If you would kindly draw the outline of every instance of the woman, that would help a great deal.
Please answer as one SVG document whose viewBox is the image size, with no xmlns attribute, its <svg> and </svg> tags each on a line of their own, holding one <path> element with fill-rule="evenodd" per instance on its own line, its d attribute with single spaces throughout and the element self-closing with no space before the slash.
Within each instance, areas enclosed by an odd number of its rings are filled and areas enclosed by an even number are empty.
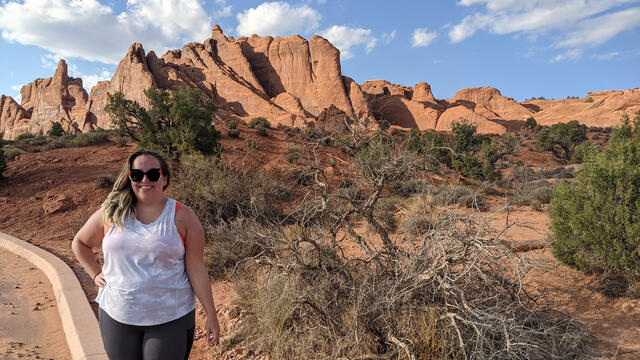
<svg viewBox="0 0 640 360">
<path fill-rule="evenodd" d="M 96 300 L 99 304 L 99 322 L 104 345 L 109 359 L 187 359 L 191 350 L 195 325 L 195 294 L 202 305 L 207 315 L 205 334 L 210 345 L 218 341 L 220 329 L 216 313 L 208 275 L 204 262 L 204 230 L 199 220 L 191 209 L 165 196 L 164 191 L 170 183 L 170 172 L 166 161 L 154 151 L 140 150 L 129 156 L 109 195 L 99 210 L 94 213 L 76 235 L 72 243 L 75 255 L 100 289 Z M 105 266 L 100 268 L 91 249 L 102 245 Z"/>
</svg>

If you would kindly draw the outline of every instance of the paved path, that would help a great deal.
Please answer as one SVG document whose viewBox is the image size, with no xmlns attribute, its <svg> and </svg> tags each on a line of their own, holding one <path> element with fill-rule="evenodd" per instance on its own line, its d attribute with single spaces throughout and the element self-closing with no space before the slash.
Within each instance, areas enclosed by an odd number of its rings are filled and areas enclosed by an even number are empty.
<svg viewBox="0 0 640 360">
<path fill-rule="evenodd" d="M 53 290 L 45 274 L 28 261 L 0 247 L 0 359 L 70 359 L 71 355 L 68 348 L 56 302 Z"/>
<path fill-rule="evenodd" d="M 70 354 L 70 358 L 74 360 L 103 360 L 107 359 L 99 332 L 98 323 L 79 282 L 72 270 L 62 260 L 42 249 L 9 235 L 0 232 L 0 249 L 18 256 L 32 264 L 27 269 L 22 271 L 26 274 L 33 269 L 39 268 L 46 276 L 55 296 L 55 306 L 59 312 L 64 335 Z M 4 276 L 15 276 L 15 279 L 6 281 L 24 281 L 10 266 L 2 266 Z M 33 288 L 35 294 L 39 294 L 39 285 L 44 285 L 46 281 L 39 280 L 36 284 L 31 283 L 23 284 L 25 289 Z M 9 287 L 3 290 L 8 294 L 21 289 L 22 285 L 14 285 L 13 290 Z M 40 330 L 38 326 L 27 326 L 26 328 L 36 333 Z M 40 306 L 37 300 L 31 309 L 37 312 Z M 9 299 L 6 306 L 14 306 Z M 10 309 L 7 316 L 17 316 L 11 313 Z M 13 335 L 14 328 L 8 327 Z M 39 299 L 45 301 L 52 297 L 47 295 L 48 299 Z M 16 355 L 21 359 L 25 356 Z M 9 346 L 17 345 L 13 343 Z"/>
</svg>

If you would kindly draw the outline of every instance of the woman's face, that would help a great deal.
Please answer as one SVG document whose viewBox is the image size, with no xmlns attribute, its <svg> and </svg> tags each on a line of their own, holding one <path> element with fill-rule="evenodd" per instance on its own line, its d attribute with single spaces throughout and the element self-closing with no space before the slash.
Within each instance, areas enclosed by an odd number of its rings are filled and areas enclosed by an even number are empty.
<svg viewBox="0 0 640 360">
<path fill-rule="evenodd" d="M 163 198 L 163 189 L 167 182 L 167 178 L 162 174 L 157 181 L 152 181 L 149 179 L 149 175 L 144 175 L 142 180 L 138 182 L 131 180 L 131 185 L 134 193 L 138 201 L 147 202 L 153 202 Z M 141 171 L 145 173 L 153 169 L 160 169 L 161 165 L 159 160 L 153 156 L 149 155 L 142 155 L 135 158 L 132 164 L 131 169 L 132 171 L 137 170 Z"/>
</svg>

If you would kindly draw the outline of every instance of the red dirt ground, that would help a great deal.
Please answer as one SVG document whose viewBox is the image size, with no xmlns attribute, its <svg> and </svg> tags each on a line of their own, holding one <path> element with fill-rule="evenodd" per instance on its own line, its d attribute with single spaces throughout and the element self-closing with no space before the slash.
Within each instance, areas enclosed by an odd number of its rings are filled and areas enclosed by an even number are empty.
<svg viewBox="0 0 640 360">
<path fill-rule="evenodd" d="M 102 174 L 118 174 L 124 160 L 135 149 L 133 145 L 120 146 L 112 141 L 104 144 L 82 148 L 62 148 L 44 152 L 24 154 L 9 162 L 4 179 L 0 180 L 0 231 L 10 234 L 47 250 L 64 260 L 74 270 L 95 310 L 97 306 L 93 300 L 97 293 L 97 288 L 75 259 L 70 247 L 73 236 L 91 213 L 96 210 L 107 195 L 108 189 L 97 189 L 97 177 Z M 595 279 L 561 265 L 551 256 L 548 249 L 529 251 L 526 257 L 542 267 L 533 273 L 538 288 L 554 290 L 559 309 L 565 311 L 590 324 L 597 338 L 595 346 L 605 357 L 613 359 L 640 359 L 640 300 L 624 298 L 614 299 L 603 296 L 595 290 Z M 284 169 L 287 164 L 283 159 L 290 137 L 280 130 L 269 130 L 270 137 L 259 137 L 243 128 L 242 137 L 250 137 L 259 143 L 258 147 L 247 155 L 245 138 L 235 139 L 223 138 L 224 153 L 222 161 L 248 161 L 269 168 Z M 511 214 L 510 219 L 518 217 L 521 223 L 509 230 L 516 238 L 523 240 L 538 240 L 547 238 L 549 215 L 523 208 Z M 47 194 L 65 194 L 73 203 L 69 210 L 51 214 L 44 214 L 43 205 Z M 235 295 L 231 283 L 213 283 L 214 295 L 218 308 L 227 308 Z M 549 156 L 524 149 L 518 159 L 543 167 L 557 166 Z M 221 359 L 197 334 L 191 359 Z M 339 150 L 334 155 L 339 157 Z M 503 221 L 498 217 L 497 222 Z"/>
</svg>

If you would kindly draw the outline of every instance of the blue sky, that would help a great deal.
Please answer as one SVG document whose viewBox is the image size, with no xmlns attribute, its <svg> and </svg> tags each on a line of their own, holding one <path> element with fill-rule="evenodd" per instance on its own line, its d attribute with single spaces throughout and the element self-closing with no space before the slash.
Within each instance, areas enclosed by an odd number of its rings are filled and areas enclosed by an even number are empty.
<svg viewBox="0 0 640 360">
<path fill-rule="evenodd" d="M 428 1 L 326 0 L 309 0 L 270 2 L 246 0 L 72 0 L 0 0 L 0 93 L 18 98 L 20 87 L 34 80 L 52 76 L 58 59 L 64 58 L 70 66 L 70 76 L 82 77 L 87 90 L 98 81 L 110 78 L 132 42 L 141 42 L 146 51 L 155 50 L 158 55 L 192 41 L 202 41 L 209 36 L 213 24 L 219 24 L 227 35 L 286 35 L 299 34 L 306 38 L 319 33 L 342 51 L 342 73 L 361 83 L 370 79 L 384 79 L 394 83 L 411 86 L 420 81 L 429 83 L 436 98 L 451 98 L 461 87 L 496 86 L 504 95 L 520 100 L 532 97 L 563 98 L 570 96 L 585 96 L 588 91 L 635 88 L 640 86 L 640 0 L 432 0 Z"/>
</svg>

